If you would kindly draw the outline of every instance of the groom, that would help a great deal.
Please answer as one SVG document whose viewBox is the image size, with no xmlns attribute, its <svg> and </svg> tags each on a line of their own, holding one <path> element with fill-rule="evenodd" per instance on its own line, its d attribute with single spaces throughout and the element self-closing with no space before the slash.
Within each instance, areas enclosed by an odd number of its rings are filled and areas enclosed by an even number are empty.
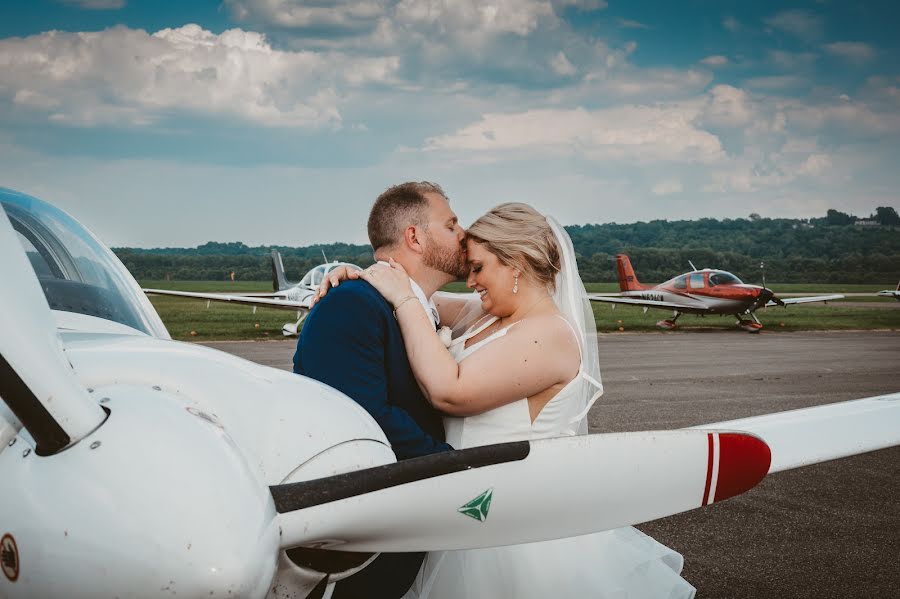
<svg viewBox="0 0 900 599">
<path fill-rule="evenodd" d="M 304 324 L 294 358 L 294 372 L 316 379 L 343 392 L 367 410 L 382 428 L 399 460 L 453 449 L 444 440 L 443 422 L 424 397 L 411 371 L 400 330 L 391 306 L 371 285 L 361 280 L 347 280 L 331 290 L 314 307 Z M 402 265 L 410 277 L 414 294 L 437 327 L 438 315 L 431 297 L 441 286 L 467 275 L 464 233 L 443 191 L 437 184 L 426 182 L 408 182 L 390 188 L 378 197 L 371 210 L 368 221 L 368 234 L 376 260 L 393 259 Z M 401 597 L 412 583 L 425 554 L 384 554 L 359 573 L 337 584 L 332 599 Z"/>
</svg>

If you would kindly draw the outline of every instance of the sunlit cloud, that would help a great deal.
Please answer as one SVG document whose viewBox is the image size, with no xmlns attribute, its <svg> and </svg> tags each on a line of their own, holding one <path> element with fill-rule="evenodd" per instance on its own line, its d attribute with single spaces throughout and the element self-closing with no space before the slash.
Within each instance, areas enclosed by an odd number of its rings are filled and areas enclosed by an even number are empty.
<svg viewBox="0 0 900 599">
<path fill-rule="evenodd" d="M 780 12 L 775 15 L 765 19 L 765 23 L 773 28 L 792 35 L 804 40 L 808 41 L 820 39 L 824 34 L 824 21 L 822 17 L 805 10 L 789 10 Z"/>
<path fill-rule="evenodd" d="M 425 149 L 432 151 L 475 152 L 524 154 L 539 153 L 559 155 L 576 153 L 591 160 L 636 160 L 644 163 L 661 161 L 712 163 L 724 159 L 724 153 L 717 137 L 693 125 L 700 112 L 696 106 L 657 107 L 625 106 L 619 108 L 591 111 L 580 108 L 571 110 L 534 110 L 511 114 L 487 114 L 479 121 L 450 134 L 429 139 Z"/>
<path fill-rule="evenodd" d="M 660 196 L 683 192 L 683 186 L 680 180 L 674 179 L 668 179 L 670 180 L 661 181 L 657 183 L 651 188 L 651 192 L 655 195 Z"/>
<path fill-rule="evenodd" d="M 726 16 L 722 21 L 722 26 L 727 30 L 733 33 L 739 31 L 742 27 L 741 23 L 735 18 L 731 16 Z"/>
<path fill-rule="evenodd" d="M 854 63 L 863 63 L 868 62 L 874 59 L 876 55 L 875 49 L 869 44 L 858 42 L 836 42 L 827 44 L 823 47 L 828 53 Z"/>
<path fill-rule="evenodd" d="M 175 110 L 200 115 L 227 115 L 268 126 L 319 127 L 340 124 L 339 97 L 343 88 L 391 81 L 399 64 L 395 57 L 351 57 L 335 54 L 275 51 L 263 35 L 234 28 L 217 35 L 193 24 L 152 34 L 123 27 L 88 33 L 49 32 L 29 37 L 0 40 L 0 93 L 6 90 L 16 105 L 46 112 L 50 121 L 82 126 L 120 123 L 139 127 L 156 121 Z"/>
<path fill-rule="evenodd" d="M 728 58 L 722 55 L 712 55 L 707 57 L 706 57 L 700 61 L 702 64 L 713 67 L 723 66 L 729 64 Z"/>
<path fill-rule="evenodd" d="M 123 8 L 126 4 L 125 0 L 56 0 L 60 3 L 71 6 L 88 10 L 115 10 Z"/>
</svg>

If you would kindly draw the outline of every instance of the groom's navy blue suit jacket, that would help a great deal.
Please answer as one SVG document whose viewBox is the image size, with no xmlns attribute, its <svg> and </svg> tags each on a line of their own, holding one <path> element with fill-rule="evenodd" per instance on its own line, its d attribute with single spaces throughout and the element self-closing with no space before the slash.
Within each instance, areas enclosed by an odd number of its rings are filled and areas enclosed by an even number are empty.
<svg viewBox="0 0 900 599">
<path fill-rule="evenodd" d="M 343 392 L 367 410 L 383 429 L 399 460 L 452 449 L 444 440 L 442 420 L 423 396 L 412 374 L 400 330 L 390 305 L 372 286 L 361 280 L 347 280 L 332 290 L 314 307 L 303 326 L 294 358 L 294 372 L 316 379 Z M 423 553 L 409 554 L 383 554 L 360 572 L 338 583 L 332 599 L 399 599 L 412 584 L 424 557 Z"/>
<path fill-rule="evenodd" d="M 400 329 L 389 303 L 369 283 L 359 280 L 349 280 L 332 289 L 313 309 L 303 326 L 294 358 L 294 372 L 316 379 L 343 392 L 367 410 L 383 429 L 398 459 L 405 459 L 453 449 L 444 442 L 442 419 L 424 397 L 413 376 L 408 360 Z"/>
</svg>

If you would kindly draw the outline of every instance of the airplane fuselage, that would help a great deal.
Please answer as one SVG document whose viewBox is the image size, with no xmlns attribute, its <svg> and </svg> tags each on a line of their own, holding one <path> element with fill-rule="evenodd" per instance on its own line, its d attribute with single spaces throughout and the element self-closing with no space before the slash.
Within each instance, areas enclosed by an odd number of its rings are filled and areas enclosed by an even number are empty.
<svg viewBox="0 0 900 599">
<path fill-rule="evenodd" d="M 765 289 L 759 286 L 743 284 L 727 285 L 701 289 L 677 289 L 673 285 L 666 284 L 637 291 L 624 291 L 621 296 L 659 302 L 666 302 L 679 304 L 678 312 L 693 314 L 718 314 L 739 315 L 745 313 L 749 309 L 757 306 Z"/>
</svg>

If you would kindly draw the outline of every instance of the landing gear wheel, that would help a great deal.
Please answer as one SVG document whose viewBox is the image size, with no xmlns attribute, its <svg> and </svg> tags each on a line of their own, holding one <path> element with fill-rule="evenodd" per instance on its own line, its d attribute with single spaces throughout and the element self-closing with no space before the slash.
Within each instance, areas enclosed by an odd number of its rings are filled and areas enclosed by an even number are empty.
<svg viewBox="0 0 900 599">
<path fill-rule="evenodd" d="M 753 333 L 759 333 L 763 327 L 762 323 L 755 322 L 752 320 L 739 320 L 737 324 L 741 328 L 748 332 Z"/>
</svg>

